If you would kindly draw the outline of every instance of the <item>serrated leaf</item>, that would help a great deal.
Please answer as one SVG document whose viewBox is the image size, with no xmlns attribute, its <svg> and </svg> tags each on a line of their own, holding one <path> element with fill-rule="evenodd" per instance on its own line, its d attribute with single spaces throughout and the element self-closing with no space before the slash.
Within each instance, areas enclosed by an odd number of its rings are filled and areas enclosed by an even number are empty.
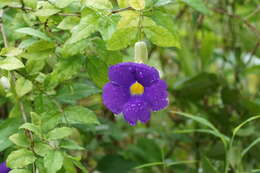
<svg viewBox="0 0 260 173">
<path fill-rule="evenodd" d="M 202 0 L 180 0 L 190 6 L 196 10 L 204 14 L 210 14 L 210 12 L 208 8 L 207 8 Z"/>
<path fill-rule="evenodd" d="M 6 59 L 0 60 L 0 68 L 4 70 L 14 70 L 19 69 L 24 67 L 24 64 L 18 59 L 14 57 L 7 57 Z"/>
<path fill-rule="evenodd" d="M 46 17 L 51 16 L 61 11 L 58 9 L 41 9 L 37 11 L 33 14 L 40 17 Z"/>
<path fill-rule="evenodd" d="M 138 10 L 143 10 L 145 7 L 145 0 L 130 0 L 128 1 L 130 6 L 135 9 Z"/>
<path fill-rule="evenodd" d="M 70 123 L 73 124 L 99 124 L 99 122 L 97 118 L 95 113 L 89 109 L 81 106 L 70 106 L 64 110 L 64 119 Z"/>
<path fill-rule="evenodd" d="M 122 28 L 115 31 L 112 36 L 110 40 L 108 40 L 107 44 L 107 48 L 110 50 L 118 50 L 126 48 L 130 45 L 134 43 L 136 40 L 136 38 L 138 30 L 136 27 L 130 27 L 128 28 Z"/>
<path fill-rule="evenodd" d="M 44 166 L 46 169 L 48 173 L 55 173 L 62 168 L 64 158 L 62 153 L 60 151 L 56 150 L 54 151 L 50 151 L 46 156 L 45 158 L 44 156 Z"/>
<path fill-rule="evenodd" d="M 180 44 L 178 39 L 175 35 L 165 28 L 161 26 L 157 25 L 152 26 L 146 27 L 145 26 L 144 31 L 148 39 L 152 41 L 155 44 L 162 47 L 175 47 L 180 48 Z"/>
<path fill-rule="evenodd" d="M 15 134 L 14 134 L 8 138 L 15 144 L 15 145 L 23 147 L 29 147 L 30 145 L 30 144 L 26 136 L 24 135 L 26 134 L 21 133 L 17 133 Z"/>
<path fill-rule="evenodd" d="M 24 27 L 26 28 L 20 28 L 16 30 L 16 32 L 24 34 L 33 36 L 39 38 L 40 38 L 47 41 L 51 41 L 51 40 L 47 35 L 40 31 L 29 27 Z"/>
<path fill-rule="evenodd" d="M 60 128 L 56 128 L 51 131 L 47 134 L 49 140 L 55 140 L 65 138 L 69 136 L 73 133 L 73 129 L 71 128 L 66 127 L 62 127 Z"/>
<path fill-rule="evenodd" d="M 22 77 L 18 79 L 15 84 L 15 89 L 18 96 L 19 97 L 21 97 L 28 93 L 33 89 L 33 85 L 32 82 Z"/>
<path fill-rule="evenodd" d="M 7 158 L 7 166 L 10 168 L 23 168 L 28 165 L 33 163 L 36 159 L 36 158 L 33 153 L 32 151 L 25 149 L 22 149 L 18 150 L 11 152 Z"/>
<path fill-rule="evenodd" d="M 113 8 L 113 7 L 110 1 L 108 0 L 86 0 L 86 6 L 93 7 L 91 8 L 104 9 L 109 9 Z"/>
<path fill-rule="evenodd" d="M 59 8 L 64 8 L 70 5 L 74 0 L 55 0 L 55 6 L 57 6 Z"/>
</svg>

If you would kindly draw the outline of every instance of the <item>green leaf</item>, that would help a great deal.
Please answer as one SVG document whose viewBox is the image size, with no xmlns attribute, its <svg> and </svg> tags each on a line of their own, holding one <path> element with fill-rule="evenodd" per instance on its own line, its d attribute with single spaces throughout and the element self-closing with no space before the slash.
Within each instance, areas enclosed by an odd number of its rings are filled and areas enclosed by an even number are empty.
<svg viewBox="0 0 260 173">
<path fill-rule="evenodd" d="M 65 149 L 72 150 L 84 150 L 86 149 L 82 147 L 75 142 L 71 140 L 64 140 L 60 143 L 60 147 Z"/>
<path fill-rule="evenodd" d="M 31 172 L 27 169 L 14 169 L 9 172 L 10 173 L 29 173 Z"/>
<path fill-rule="evenodd" d="M 87 169 L 82 165 L 78 158 L 73 157 L 67 154 L 65 154 L 66 159 L 68 159 L 73 162 L 73 164 L 79 168 L 83 173 L 89 173 Z"/>
<path fill-rule="evenodd" d="M 203 1 L 204 0 L 180 0 L 190 6 L 196 10 L 204 14 L 210 14 L 210 11 L 209 10 L 205 5 Z"/>
<path fill-rule="evenodd" d="M 6 120 L 0 122 L 0 152 L 1 152 L 12 145 L 12 142 L 8 139 L 10 135 L 14 134 L 18 129 L 21 123 L 20 119 L 16 118 L 10 118 Z"/>
<path fill-rule="evenodd" d="M 6 59 L 2 60 L 0 60 L 0 68 L 4 70 L 14 70 L 19 69 L 24 67 L 24 64 L 18 59 L 14 57 L 7 57 Z"/>
<path fill-rule="evenodd" d="M 70 30 L 76 25 L 80 22 L 80 18 L 76 16 L 66 16 L 57 27 L 58 28 L 64 30 Z"/>
<path fill-rule="evenodd" d="M 128 2 L 131 7 L 137 10 L 143 10 L 145 7 L 145 0 L 129 0 Z"/>
<path fill-rule="evenodd" d="M 56 128 L 51 131 L 47 134 L 49 140 L 55 140 L 65 138 L 71 135 L 72 135 L 73 131 L 73 129 L 71 128 L 66 127 L 62 127 L 60 128 Z"/>
<path fill-rule="evenodd" d="M 86 39 L 84 39 L 82 40 L 72 44 L 66 44 L 62 47 L 60 51 L 61 51 L 61 54 L 65 57 L 70 57 L 76 55 L 80 53 L 84 53 L 84 52 L 86 49 L 88 45 L 89 41 Z"/>
<path fill-rule="evenodd" d="M 54 151 L 50 151 L 44 158 L 44 166 L 46 169 L 48 173 L 55 173 L 62 168 L 63 163 L 63 159 L 64 159 L 63 155 L 60 151 L 56 150 Z"/>
<path fill-rule="evenodd" d="M 89 75 L 92 80 L 99 88 L 103 88 L 103 87 L 108 81 L 108 67 L 105 63 L 104 61 L 99 58 L 96 58 L 92 57 L 88 59 L 87 67 L 87 71 Z"/>
<path fill-rule="evenodd" d="M 25 129 L 30 131 L 34 133 L 39 136 L 43 135 L 41 133 L 41 132 L 40 128 L 37 126 L 33 124 L 29 123 L 27 123 L 23 124 L 20 128 L 21 129 Z"/>
<path fill-rule="evenodd" d="M 118 4 L 120 8 L 127 8 L 129 5 L 128 0 L 117 0 Z"/>
<path fill-rule="evenodd" d="M 23 168 L 28 165 L 33 163 L 36 159 L 36 158 L 33 153 L 33 152 L 26 149 L 22 149 L 18 150 L 11 152 L 7 158 L 7 165 L 8 167 L 13 169 L 16 168 Z"/>
<path fill-rule="evenodd" d="M 175 35 L 165 28 L 161 26 L 157 25 L 154 26 L 146 27 L 145 26 L 144 31 L 148 39 L 152 41 L 155 44 L 162 47 L 175 47 L 180 48 L 180 44 L 178 39 L 176 35 Z"/>
<path fill-rule="evenodd" d="M 180 82 L 174 86 L 174 90 L 176 95 L 179 99 L 200 100 L 202 100 L 205 96 L 209 96 L 215 93 L 217 93 L 219 88 L 221 84 L 221 82 L 216 74 L 203 72 L 197 75 L 186 80 L 184 80 Z"/>
<path fill-rule="evenodd" d="M 229 138 L 226 136 L 220 133 L 213 130 L 207 129 L 186 129 L 184 130 L 176 130 L 173 132 L 177 134 L 190 133 L 198 133 L 196 132 L 201 133 L 205 133 L 210 134 L 221 139 L 222 141 L 226 141 L 223 143 L 227 144 L 226 140 L 227 141 L 229 141 Z"/>
<path fill-rule="evenodd" d="M 66 172 L 73 173 L 77 173 L 78 172 L 75 166 L 76 165 L 74 165 L 72 160 L 67 158 L 68 157 L 64 157 L 64 161 L 63 166 L 66 171 Z"/>
<path fill-rule="evenodd" d="M 50 39 L 47 35 L 40 31 L 29 27 L 24 27 L 26 28 L 20 28 L 16 30 L 16 32 L 32 36 L 39 38 L 40 38 L 47 41 L 51 41 L 51 37 Z"/>
<path fill-rule="evenodd" d="M 107 48 L 110 50 L 118 50 L 126 48 L 130 45 L 134 43 L 135 42 L 137 38 L 136 38 L 138 30 L 136 27 L 131 27 L 127 28 L 122 28 L 115 31 L 112 36 L 111 39 L 108 40 L 107 44 Z"/>
<path fill-rule="evenodd" d="M 83 60 L 84 59 L 80 56 L 73 56 L 68 58 L 60 60 L 59 63 L 56 64 L 54 70 L 48 77 L 45 82 L 47 87 L 50 88 L 57 86 L 60 83 L 58 82 L 63 82 L 72 78 L 79 73 L 84 63 Z"/>
<path fill-rule="evenodd" d="M 74 0 L 55 0 L 55 6 L 57 6 L 59 8 L 64 8 L 70 5 Z"/>
<path fill-rule="evenodd" d="M 33 75 L 37 74 L 39 72 L 44 68 L 45 64 L 45 60 L 43 59 L 31 59 L 27 61 L 26 66 L 25 68 L 28 73 L 28 74 Z"/>
<path fill-rule="evenodd" d="M 216 135 L 214 135 L 220 137 L 224 145 L 227 146 L 228 141 L 229 143 L 229 138 L 226 137 L 226 136 L 219 132 L 219 130 L 212 124 L 206 119 L 205 119 L 201 117 L 185 113 L 181 112 L 172 112 L 178 114 L 185 117 L 189 118 L 203 125 L 204 125 L 209 128 L 213 130 Z"/>
<path fill-rule="evenodd" d="M 241 128 L 242 127 L 246 124 L 250 122 L 260 118 L 260 115 L 256 115 L 256 116 L 251 117 L 237 126 L 238 127 L 234 128 L 233 132 L 233 136 L 236 136 L 237 133 Z"/>
<path fill-rule="evenodd" d="M 62 88 L 57 91 L 56 99 L 60 102 L 65 103 L 72 104 L 76 104 L 78 100 L 97 94 L 102 92 L 102 90 L 95 87 L 92 83 L 88 82 L 83 82 L 77 83 L 73 82 L 72 84 L 69 84 L 62 86 Z"/>
<path fill-rule="evenodd" d="M 244 155 L 247 154 L 248 151 L 253 147 L 260 142 L 260 138 L 257 138 L 257 139 L 253 141 L 250 145 L 243 150 L 241 156 L 242 154 L 242 157 L 246 156 Z"/>
<path fill-rule="evenodd" d="M 86 3 L 86 5 L 93 8 L 102 9 L 109 9 L 113 8 L 113 7 L 110 1 L 108 0 L 87 0 Z"/>
<path fill-rule="evenodd" d="M 97 118 L 95 113 L 89 109 L 81 106 L 70 106 L 64 110 L 64 122 L 67 121 L 68 123 L 75 124 L 99 124 L 99 122 Z"/>
<path fill-rule="evenodd" d="M 173 0 L 157 0 L 155 4 L 156 7 L 164 6 L 170 4 L 174 2 Z"/>
<path fill-rule="evenodd" d="M 11 56 L 12 57 L 20 55 L 23 51 L 23 50 L 18 48 L 12 47 L 8 47 L 10 48 L 3 48 L 1 51 L 0 55 L 3 56 Z"/>
<path fill-rule="evenodd" d="M 77 25 L 71 30 L 72 34 L 71 38 L 68 40 L 66 44 L 72 44 L 79 41 L 89 37 L 90 35 L 96 31 L 97 31 L 99 24 L 99 17 L 94 11 L 90 11 L 86 17 L 81 18 L 80 23 Z"/>
<path fill-rule="evenodd" d="M 15 134 L 14 134 L 8 138 L 15 144 L 15 145 L 23 147 L 28 147 L 30 146 L 30 142 L 29 141 L 24 133 L 17 133 Z"/>
<path fill-rule="evenodd" d="M 113 154 L 107 154 L 109 155 L 105 155 L 98 163 L 97 170 L 101 171 L 99 172 L 112 173 L 118 173 L 122 171 L 123 170 L 131 170 L 135 165 L 135 163 L 134 162 L 130 160 L 126 160 L 126 159 L 119 155 Z"/>
<path fill-rule="evenodd" d="M 47 9 L 40 9 L 34 13 L 34 15 L 42 17 L 46 17 L 51 16 L 61 11 L 58 9 L 49 9 L 45 8 Z"/>
<path fill-rule="evenodd" d="M 204 157 L 202 161 L 202 166 L 204 171 L 205 169 L 205 172 L 214 173 L 220 173 L 213 165 L 207 157 Z"/>
<path fill-rule="evenodd" d="M 18 96 L 19 97 L 21 97 L 28 93 L 33 89 L 33 85 L 32 82 L 22 77 L 18 79 L 15 84 L 15 89 Z"/>
<path fill-rule="evenodd" d="M 34 144 L 34 149 L 35 153 L 43 157 L 45 157 L 52 148 L 48 145 L 46 144 L 37 142 L 37 143 Z"/>
<path fill-rule="evenodd" d="M 37 5 L 37 0 L 23 0 L 23 1 L 25 5 L 26 6 L 27 6 L 33 9 L 36 9 Z"/>
</svg>

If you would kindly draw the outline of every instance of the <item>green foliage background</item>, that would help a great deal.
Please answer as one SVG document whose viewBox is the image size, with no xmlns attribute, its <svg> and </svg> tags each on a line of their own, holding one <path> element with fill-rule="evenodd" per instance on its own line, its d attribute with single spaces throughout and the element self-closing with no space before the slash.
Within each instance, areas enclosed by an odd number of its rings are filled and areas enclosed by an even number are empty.
<svg viewBox="0 0 260 173">
<path fill-rule="evenodd" d="M 0 27 L 1 31 L 0 44 L 0 71 L 1 75 L 0 96 L 0 161 L 7 161 L 7 165 L 13 169 L 10 173 L 74 173 L 81 172 L 124 173 L 128 172 L 147 173 L 155 172 L 174 173 L 260 173 L 260 138 L 259 119 L 260 109 L 260 30 L 259 0 L 116 0 L 0 0 Z M 115 116 L 103 106 L 101 98 L 102 88 L 108 80 L 107 74 L 109 66 L 121 62 L 134 61 L 134 43 L 139 40 L 145 40 L 149 48 L 149 59 L 146 63 L 160 70 L 161 77 L 168 82 L 170 103 L 167 109 L 154 113 L 149 124 L 139 124 L 135 127 L 129 126 L 121 116 Z"/>
</svg>

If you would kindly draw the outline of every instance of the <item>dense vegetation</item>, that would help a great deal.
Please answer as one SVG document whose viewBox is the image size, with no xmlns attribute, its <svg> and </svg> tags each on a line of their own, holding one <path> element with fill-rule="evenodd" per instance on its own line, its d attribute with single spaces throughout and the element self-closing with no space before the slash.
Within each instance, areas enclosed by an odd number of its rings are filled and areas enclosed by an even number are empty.
<svg viewBox="0 0 260 173">
<path fill-rule="evenodd" d="M 6 161 L 8 167 L 12 168 L 11 173 L 76 173 L 81 172 L 124 173 L 129 172 L 146 173 L 255 173 L 260 172 L 260 129 L 258 125 L 260 116 L 260 31 L 259 0 L 54 0 L 0 0 L 0 48 L 0 83 L 0 162 Z M 153 113 L 150 121 L 146 124 L 139 123 L 135 126 L 131 126 L 119 115 L 115 115 L 102 104 L 102 88 L 108 81 L 108 67 L 121 62 L 134 61 L 134 43 L 139 40 L 145 40 L 148 46 L 149 58 L 145 63 L 155 67 L 160 71 L 160 76 L 168 83 L 169 105 L 166 109 Z"/>
</svg>

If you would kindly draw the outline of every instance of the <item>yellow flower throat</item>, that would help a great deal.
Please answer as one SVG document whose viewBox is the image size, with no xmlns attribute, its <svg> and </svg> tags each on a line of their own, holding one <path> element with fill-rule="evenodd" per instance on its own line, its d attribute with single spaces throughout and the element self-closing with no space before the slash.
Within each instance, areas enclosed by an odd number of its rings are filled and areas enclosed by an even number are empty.
<svg viewBox="0 0 260 173">
<path fill-rule="evenodd" d="M 144 89 L 143 85 L 142 85 L 138 82 L 136 82 L 130 86 L 130 91 L 131 95 L 142 95 L 144 93 Z"/>
</svg>

